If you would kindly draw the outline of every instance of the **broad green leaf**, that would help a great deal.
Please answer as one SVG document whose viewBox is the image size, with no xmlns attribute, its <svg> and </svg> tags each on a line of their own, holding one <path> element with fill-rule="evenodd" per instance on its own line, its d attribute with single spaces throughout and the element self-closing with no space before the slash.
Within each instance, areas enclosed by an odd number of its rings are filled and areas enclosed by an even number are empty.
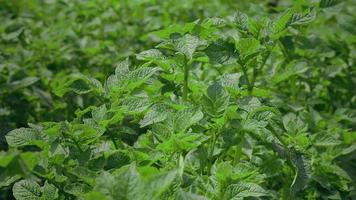
<svg viewBox="0 0 356 200">
<path fill-rule="evenodd" d="M 90 191 L 91 189 L 87 183 L 77 182 L 73 182 L 67 185 L 62 189 L 66 192 L 73 195 L 78 196 L 79 196 Z"/>
<path fill-rule="evenodd" d="M 130 83 L 134 84 L 138 84 L 137 82 L 141 83 L 142 82 L 143 82 L 152 76 L 157 72 L 160 71 L 160 68 L 156 67 L 153 68 L 149 67 L 142 67 L 140 68 L 139 68 L 130 72 L 127 78 L 130 82 Z"/>
<path fill-rule="evenodd" d="M 191 60 L 193 57 L 193 55 L 197 48 L 205 44 L 206 43 L 198 38 L 198 37 L 187 34 L 180 38 L 178 40 L 176 46 L 176 50 L 181 53 L 185 55 L 188 60 Z"/>
<path fill-rule="evenodd" d="M 279 73 L 278 73 L 271 78 L 271 82 L 275 85 L 287 80 L 293 76 L 302 74 L 308 70 L 309 68 L 305 62 L 301 62 L 295 63 L 294 62 L 287 66 L 287 68 L 283 71 Z"/>
<path fill-rule="evenodd" d="M 41 200 L 54 200 L 58 198 L 59 197 L 58 190 L 55 186 L 51 184 L 46 181 L 43 187 L 42 188 L 42 195 Z"/>
<path fill-rule="evenodd" d="M 13 160 L 16 155 L 16 154 L 8 152 L 2 151 L 0 151 L 0 167 L 5 167 Z"/>
<path fill-rule="evenodd" d="M 144 60 L 148 61 L 156 59 L 163 59 L 164 57 L 164 55 L 157 49 L 152 49 L 144 51 L 143 51 L 136 55 L 137 59 L 140 60 Z"/>
<path fill-rule="evenodd" d="M 291 158 L 292 162 L 296 169 L 296 173 L 293 181 L 291 187 L 291 192 L 295 194 L 304 188 L 310 180 L 311 174 L 311 166 L 310 162 L 305 156 L 294 151 L 292 151 L 291 156 Z"/>
<path fill-rule="evenodd" d="M 344 1 L 340 0 L 320 0 L 319 5 L 320 8 L 326 8 L 334 6 Z"/>
<path fill-rule="evenodd" d="M 105 115 L 107 114 L 107 109 L 104 103 L 102 106 L 95 108 L 92 110 L 92 116 L 95 121 L 99 122 L 105 119 Z"/>
<path fill-rule="evenodd" d="M 235 54 L 234 49 L 234 45 L 225 41 L 221 40 L 219 40 L 209 45 L 205 50 L 205 52 L 209 58 L 209 61 L 213 63 L 225 64 L 230 63 L 234 60 Z"/>
<path fill-rule="evenodd" d="M 124 60 L 118 63 L 115 69 L 115 74 L 118 78 L 119 79 L 123 79 L 123 77 L 126 77 L 130 70 L 129 69 L 129 60 L 127 59 Z"/>
<path fill-rule="evenodd" d="M 41 200 L 41 188 L 36 182 L 27 180 L 22 180 L 14 184 L 13 189 L 13 194 L 16 199 L 17 200 Z"/>
<path fill-rule="evenodd" d="M 161 30 L 150 33 L 152 34 L 159 37 L 159 38 L 164 39 L 169 39 L 169 38 L 172 34 L 177 33 L 182 34 L 187 33 L 193 30 L 193 28 L 197 25 L 194 23 L 187 23 L 183 25 L 177 24 L 173 24 Z"/>
<path fill-rule="evenodd" d="M 74 139 L 81 148 L 83 150 L 87 149 L 89 144 L 90 144 L 96 141 L 105 131 L 103 128 L 87 124 L 73 124 L 71 127 L 70 133 L 72 138 Z"/>
<path fill-rule="evenodd" d="M 108 200 L 108 198 L 106 198 L 106 196 L 99 192 L 95 191 L 90 191 L 90 192 L 84 195 L 84 199 L 87 200 L 99 200 L 97 199 L 104 200 Z"/>
<path fill-rule="evenodd" d="M 309 23 L 314 20 L 316 16 L 316 11 L 314 10 L 310 10 L 312 11 L 308 11 L 305 13 L 294 13 L 291 18 L 289 22 L 290 25 L 303 25 Z"/>
<path fill-rule="evenodd" d="M 222 86 L 227 87 L 232 89 L 237 90 L 239 89 L 240 79 L 240 77 L 243 75 L 240 73 L 233 73 L 231 74 L 224 74 L 222 78 L 221 79 Z"/>
<path fill-rule="evenodd" d="M 92 77 L 88 77 L 82 74 L 78 73 L 72 74 L 68 76 L 65 76 L 61 73 L 59 73 L 51 83 L 51 88 L 52 86 L 53 91 L 57 96 L 61 97 L 65 94 L 71 91 L 72 91 L 78 94 L 84 94 L 88 93 L 92 91 L 95 91 L 99 93 L 103 92 L 103 88 L 100 82 Z"/>
<path fill-rule="evenodd" d="M 213 83 L 215 84 L 209 86 L 207 90 L 207 94 L 203 97 L 203 103 L 205 110 L 206 108 L 207 113 L 213 116 L 218 116 L 222 114 L 226 109 L 229 104 L 229 95 L 220 84 L 216 83 Z"/>
<path fill-rule="evenodd" d="M 307 130 L 307 125 L 298 117 L 293 113 L 288 113 L 287 115 L 283 116 L 283 123 L 284 127 L 287 131 L 288 133 L 295 134 L 302 133 Z"/>
<path fill-rule="evenodd" d="M 17 147 L 24 146 L 28 145 L 37 140 L 42 140 L 44 139 L 42 134 L 38 131 L 34 129 L 30 128 L 19 128 L 9 132 L 6 136 L 6 140 L 9 146 L 13 147 Z"/>
<path fill-rule="evenodd" d="M 157 123 L 165 120 L 168 116 L 170 112 L 169 108 L 166 106 L 162 104 L 156 104 L 151 107 L 150 111 L 148 111 L 144 117 L 139 123 L 142 128 L 151 124 Z"/>
<path fill-rule="evenodd" d="M 224 199 L 228 200 L 233 199 L 243 199 L 249 197 L 258 197 L 267 196 L 268 194 L 266 190 L 265 190 L 260 186 L 258 184 L 245 182 L 238 182 L 238 183 L 230 185 L 227 187 L 225 192 Z"/>
<path fill-rule="evenodd" d="M 121 200 L 141 199 L 142 195 L 143 183 L 139 174 L 136 169 L 135 165 L 131 163 L 131 165 L 123 167 L 111 174 L 107 172 L 102 173 L 96 180 L 95 190 L 99 191 L 103 194 L 110 200 L 123 199 Z"/>
<path fill-rule="evenodd" d="M 157 147 L 158 150 L 161 150 L 166 153 L 170 153 L 182 151 L 188 151 L 193 149 L 199 146 L 206 140 L 207 140 L 207 137 L 203 135 L 192 133 L 182 133 L 175 135 L 171 135 L 169 139 L 159 144 Z"/>
<path fill-rule="evenodd" d="M 146 110 L 151 104 L 149 101 L 150 100 L 146 97 L 136 97 L 132 96 L 134 97 L 128 97 L 124 99 L 123 98 L 122 104 L 126 109 L 128 112 L 133 113 L 138 112 L 142 112 Z"/>
<path fill-rule="evenodd" d="M 178 191 L 176 197 L 177 200 L 206 200 L 209 199 L 205 197 L 200 195 L 189 192 L 186 192 L 181 189 L 179 190 Z"/>
<path fill-rule="evenodd" d="M 170 190 L 172 185 L 173 185 L 175 179 L 177 178 L 178 174 L 176 170 L 172 170 L 174 171 L 164 172 L 166 173 L 160 173 L 149 180 L 149 181 L 145 187 L 146 194 L 143 195 L 143 199 L 147 200 L 156 199 L 161 199 L 163 193 Z"/>
<path fill-rule="evenodd" d="M 241 59 L 244 60 L 248 59 L 248 58 L 259 51 L 260 45 L 259 41 L 253 38 L 241 38 L 240 40 L 236 42 L 236 49 L 237 49 Z"/>
<path fill-rule="evenodd" d="M 27 167 L 29 170 L 33 170 L 38 163 L 40 162 L 40 158 L 38 153 L 34 152 L 22 152 L 20 156 L 23 162 Z"/>
<path fill-rule="evenodd" d="M 274 26 L 273 36 L 276 38 L 278 38 L 281 32 L 285 30 L 287 27 L 290 20 L 293 15 L 294 11 L 291 9 L 290 9 L 286 11 L 275 21 Z"/>
<path fill-rule="evenodd" d="M 246 97 L 242 99 L 239 99 L 237 103 L 238 103 L 239 107 L 243 110 L 249 113 L 250 113 L 259 108 L 260 106 L 261 108 L 261 103 L 258 98 L 254 97 Z"/>
<path fill-rule="evenodd" d="M 26 77 L 26 78 L 9 83 L 9 87 L 14 90 L 24 88 L 29 86 L 37 82 L 40 79 L 37 77 Z"/>
<path fill-rule="evenodd" d="M 184 131 L 189 127 L 200 121 L 203 117 L 203 113 L 199 110 L 195 109 L 188 109 L 190 108 L 178 111 L 175 115 L 174 122 L 174 131 L 177 133 Z"/>
<path fill-rule="evenodd" d="M 248 23 L 249 19 L 247 15 L 241 12 L 236 12 L 238 13 L 235 13 L 234 17 L 234 21 L 239 29 L 244 30 L 242 31 L 247 31 L 248 29 Z"/>
</svg>

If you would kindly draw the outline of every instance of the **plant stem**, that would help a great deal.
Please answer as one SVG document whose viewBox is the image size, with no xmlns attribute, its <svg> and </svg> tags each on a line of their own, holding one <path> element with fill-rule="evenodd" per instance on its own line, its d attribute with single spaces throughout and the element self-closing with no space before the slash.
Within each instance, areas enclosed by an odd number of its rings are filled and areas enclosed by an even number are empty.
<svg viewBox="0 0 356 200">
<path fill-rule="evenodd" d="M 249 80 L 246 68 L 245 69 L 245 65 L 240 65 L 242 66 L 242 70 L 245 77 L 249 93 L 253 92 L 252 91 L 252 87 L 250 86 L 252 86 Z"/>
<path fill-rule="evenodd" d="M 207 174 L 211 175 L 210 174 L 211 168 L 212 167 L 212 163 L 213 159 L 212 159 L 214 151 L 214 149 L 216 141 L 216 133 L 217 132 L 213 131 L 212 137 L 209 149 L 208 156 Z"/>
<path fill-rule="evenodd" d="M 183 96 L 182 94 L 183 101 L 187 101 L 188 91 L 188 86 L 189 70 L 189 66 L 187 62 L 186 62 L 184 66 L 184 76 L 183 91 Z"/>
<path fill-rule="evenodd" d="M 263 58 L 263 60 L 260 66 L 258 67 L 254 67 L 253 72 L 253 76 L 251 82 L 252 88 L 252 90 L 255 84 L 256 79 L 260 71 L 262 70 L 266 63 L 271 53 L 271 51 L 268 51 L 266 55 Z"/>
</svg>

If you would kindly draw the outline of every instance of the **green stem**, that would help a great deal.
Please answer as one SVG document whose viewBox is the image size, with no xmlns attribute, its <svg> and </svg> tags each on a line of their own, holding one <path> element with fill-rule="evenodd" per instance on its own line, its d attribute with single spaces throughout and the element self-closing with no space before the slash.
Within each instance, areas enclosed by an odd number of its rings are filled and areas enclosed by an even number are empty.
<svg viewBox="0 0 356 200">
<path fill-rule="evenodd" d="M 288 143 L 279 135 L 273 127 L 272 125 L 271 127 L 270 123 L 267 127 L 271 132 L 279 141 L 284 147 L 288 147 Z"/>
<path fill-rule="evenodd" d="M 183 91 L 183 101 L 187 101 L 188 91 L 188 86 L 189 70 L 189 66 L 187 62 L 186 62 L 184 66 L 184 76 Z"/>
<path fill-rule="evenodd" d="M 247 71 L 244 65 L 240 65 L 242 66 L 242 70 L 245 77 L 249 93 L 250 95 L 252 91 L 252 86 L 249 80 L 248 76 Z"/>
<path fill-rule="evenodd" d="M 210 173 L 212 166 L 213 157 L 214 149 L 216 141 L 216 133 L 217 132 L 213 131 L 212 137 L 209 149 L 208 156 L 207 174 L 211 174 Z"/>
<path fill-rule="evenodd" d="M 258 67 L 254 67 L 253 72 L 253 76 L 251 82 L 252 88 L 252 90 L 255 84 L 255 82 L 259 72 L 262 70 L 266 63 L 271 53 L 271 51 L 268 51 L 266 55 L 263 58 L 263 60 L 260 66 Z"/>
<path fill-rule="evenodd" d="M 291 79 L 291 86 L 292 98 L 295 102 L 296 99 L 297 93 L 297 83 L 296 83 L 297 81 L 295 76 L 292 76 Z"/>
<path fill-rule="evenodd" d="M 114 145 L 115 149 L 119 149 L 119 147 L 117 143 L 113 137 L 110 137 L 110 138 L 112 141 Z"/>
</svg>

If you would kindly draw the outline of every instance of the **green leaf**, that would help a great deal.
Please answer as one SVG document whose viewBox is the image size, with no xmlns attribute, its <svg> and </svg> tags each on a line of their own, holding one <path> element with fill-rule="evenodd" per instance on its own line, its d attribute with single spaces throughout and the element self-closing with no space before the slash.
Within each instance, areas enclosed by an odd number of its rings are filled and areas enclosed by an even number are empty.
<svg viewBox="0 0 356 200">
<path fill-rule="evenodd" d="M 221 40 L 219 40 L 209 45 L 205 50 L 205 52 L 209 58 L 209 61 L 213 63 L 227 64 L 233 62 L 235 55 L 234 49 L 234 45 L 225 41 Z"/>
<path fill-rule="evenodd" d="M 128 76 L 126 75 L 130 72 L 129 67 L 129 61 L 130 60 L 126 59 L 122 61 L 117 64 L 115 70 L 115 75 L 119 78 L 117 79 L 121 79 L 126 76 Z"/>
<path fill-rule="evenodd" d="M 236 12 L 238 13 L 235 13 L 234 17 L 234 21 L 237 26 L 240 30 L 247 31 L 248 31 L 248 25 L 249 19 L 247 15 L 241 12 Z"/>
<path fill-rule="evenodd" d="M 271 82 L 274 86 L 275 85 L 287 80 L 293 76 L 299 75 L 302 74 L 308 70 L 309 68 L 305 62 L 300 62 L 296 63 L 292 62 L 294 63 L 289 64 L 284 71 L 278 73 L 271 78 Z"/>
<path fill-rule="evenodd" d="M 90 192 L 84 195 L 84 199 L 87 200 L 99 200 L 97 199 L 104 200 L 108 200 L 108 198 L 105 198 L 107 197 L 99 192 L 95 191 L 90 191 Z"/>
<path fill-rule="evenodd" d="M 326 8 L 334 6 L 344 1 L 340 0 L 320 0 L 319 5 L 320 8 Z"/>
<path fill-rule="evenodd" d="M 147 200 L 156 199 L 162 199 L 161 197 L 163 193 L 171 189 L 172 184 L 173 184 L 175 179 L 176 179 L 178 174 L 176 170 L 171 170 L 173 171 L 163 172 L 165 173 L 160 173 L 151 178 L 145 187 L 145 191 L 146 191 L 143 197 L 143 199 Z"/>
<path fill-rule="evenodd" d="M 200 110 L 196 109 L 188 109 L 190 108 L 178 111 L 175 115 L 174 122 L 174 131 L 177 133 L 184 131 L 189 127 L 194 124 L 198 122 L 203 118 L 203 114 Z"/>
<path fill-rule="evenodd" d="M 5 167 L 15 158 L 16 154 L 8 152 L 0 151 L 0 167 Z"/>
<path fill-rule="evenodd" d="M 237 49 L 241 59 L 244 60 L 248 59 L 249 57 L 255 55 L 253 54 L 257 53 L 260 47 L 260 45 L 259 41 L 253 38 L 241 38 L 236 44 L 236 49 Z"/>
<path fill-rule="evenodd" d="M 311 176 L 311 165 L 309 160 L 303 155 L 294 151 L 292 151 L 291 154 L 291 159 L 293 164 L 296 168 L 296 173 L 293 181 L 291 185 L 291 189 L 292 193 L 296 194 L 297 193 L 305 187 L 309 181 Z"/>
<path fill-rule="evenodd" d="M 258 184 L 245 182 L 238 182 L 238 183 L 230 185 L 227 187 L 225 192 L 224 199 L 228 200 L 233 199 L 243 199 L 247 197 L 259 197 L 266 196 L 268 195 L 267 191 L 266 191 L 260 186 Z"/>
<path fill-rule="evenodd" d="M 305 13 L 294 13 L 289 21 L 289 25 L 303 25 L 309 23 L 314 20 L 316 16 L 316 11 L 314 10 L 310 10 L 312 11 L 308 11 Z"/>
<path fill-rule="evenodd" d="M 287 131 L 288 133 L 295 134 L 302 133 L 306 131 L 307 129 L 307 125 L 298 117 L 293 113 L 288 113 L 287 115 L 283 116 L 283 123 L 284 127 Z"/>
<path fill-rule="evenodd" d="M 9 87 L 14 90 L 15 90 L 27 87 L 37 82 L 40 79 L 37 77 L 33 77 L 29 76 L 31 77 L 27 77 L 21 80 L 16 81 L 9 83 Z"/>
<path fill-rule="evenodd" d="M 54 200 L 58 198 L 59 197 L 58 190 L 55 186 L 51 184 L 46 181 L 43 187 L 42 188 L 42 195 L 41 200 Z"/>
<path fill-rule="evenodd" d="M 137 113 L 145 111 L 151 104 L 149 101 L 150 100 L 146 97 L 128 97 L 122 100 L 122 102 L 123 107 L 125 107 L 128 112 L 133 113 Z"/>
<path fill-rule="evenodd" d="M 143 82 L 152 76 L 157 72 L 161 70 L 161 69 L 157 67 L 151 68 L 153 67 L 141 67 L 129 73 L 129 74 L 127 78 L 133 85 L 140 85 L 137 83 L 141 83 Z"/>
<path fill-rule="evenodd" d="M 17 200 L 41 200 L 41 188 L 36 182 L 27 180 L 22 180 L 14 184 L 13 189 L 13 194 L 16 199 Z"/>
<path fill-rule="evenodd" d="M 181 189 L 179 189 L 176 195 L 176 199 L 179 200 L 207 200 L 209 199 L 203 196 L 200 196 L 200 195 L 188 192 L 186 192 Z"/>
<path fill-rule="evenodd" d="M 39 154 L 35 152 L 22 152 L 20 156 L 23 162 L 27 167 L 29 170 L 33 170 L 35 167 L 40 161 Z"/>
<path fill-rule="evenodd" d="M 72 74 L 68 76 L 61 73 L 54 78 L 54 79 L 51 83 L 51 87 L 53 88 L 53 92 L 58 96 L 61 97 L 65 94 L 71 91 L 77 94 L 85 94 L 94 91 L 101 93 L 103 92 L 103 88 L 100 82 L 92 77 L 88 77 L 82 74 L 78 73 Z"/>
<path fill-rule="evenodd" d="M 42 134 L 37 130 L 30 128 L 19 128 L 11 131 L 5 136 L 7 141 L 8 145 L 12 147 L 19 147 L 28 145 L 35 141 L 39 140 L 43 140 Z"/>
<path fill-rule="evenodd" d="M 274 26 L 273 35 L 276 39 L 277 38 L 280 36 L 281 32 L 285 30 L 287 27 L 291 18 L 292 18 L 293 14 L 294 13 L 292 9 L 290 9 L 286 11 L 275 21 Z"/>
<path fill-rule="evenodd" d="M 217 83 L 213 83 L 215 84 L 209 86 L 207 90 L 207 94 L 202 99 L 205 110 L 206 108 L 207 113 L 213 116 L 218 116 L 224 113 L 226 109 L 229 104 L 229 95 L 220 84 Z"/>
<path fill-rule="evenodd" d="M 208 138 L 205 136 L 200 134 L 190 133 L 179 133 L 181 134 L 171 135 L 169 139 L 157 145 L 157 149 L 162 151 L 166 153 L 170 153 L 184 151 L 189 151 L 201 145 Z"/>
<path fill-rule="evenodd" d="M 180 52 L 185 55 L 188 60 L 191 60 L 193 57 L 193 55 L 197 48 L 198 47 L 203 45 L 206 44 L 206 43 L 198 38 L 198 37 L 187 34 L 177 40 L 176 49 L 179 53 Z"/>
<path fill-rule="evenodd" d="M 95 121 L 99 122 L 105 119 L 105 116 L 107 112 L 107 109 L 104 103 L 102 106 L 95 108 L 92 110 L 92 116 Z"/>
<path fill-rule="evenodd" d="M 197 25 L 194 23 L 187 23 L 183 25 L 179 24 L 173 24 L 161 30 L 153 32 L 151 34 L 156 36 L 162 39 L 169 39 L 170 36 L 175 33 L 184 34 L 193 30 L 193 28 Z"/>
<path fill-rule="evenodd" d="M 140 60 L 144 60 L 148 61 L 156 59 L 161 59 L 165 58 L 163 54 L 157 49 L 151 49 L 149 50 L 143 51 L 138 54 L 136 54 L 137 59 Z"/>
<path fill-rule="evenodd" d="M 122 199 L 123 200 L 139 199 L 143 196 L 142 191 L 143 184 L 140 176 L 136 169 L 135 165 L 131 163 L 131 165 L 123 167 L 111 174 L 107 172 L 102 173 L 96 180 L 95 191 L 99 191 L 103 194 L 110 200 Z"/>
<path fill-rule="evenodd" d="M 168 117 L 169 113 L 169 109 L 166 105 L 162 104 L 156 104 L 152 106 L 149 112 L 147 112 L 143 119 L 139 122 L 141 128 L 149 125 L 163 121 Z"/>
</svg>

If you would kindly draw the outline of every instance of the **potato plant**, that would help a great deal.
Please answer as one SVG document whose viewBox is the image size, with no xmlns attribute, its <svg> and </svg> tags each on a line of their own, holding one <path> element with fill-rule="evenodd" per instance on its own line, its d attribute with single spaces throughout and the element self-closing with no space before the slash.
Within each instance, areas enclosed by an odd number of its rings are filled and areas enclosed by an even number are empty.
<svg viewBox="0 0 356 200">
<path fill-rule="evenodd" d="M 95 199 L 116 200 L 195 200 L 280 199 L 355 199 L 356 194 L 356 74 L 355 1 L 322 0 L 318 1 L 241 1 L 217 0 L 209 1 L 197 0 L 177 2 L 173 1 L 158 2 L 153 0 L 135 1 L 92 1 L 68 0 L 48 1 L 1 1 L 0 18 L 4 23 L 0 25 L 0 126 L 0 199 L 33 200 Z"/>
</svg>

